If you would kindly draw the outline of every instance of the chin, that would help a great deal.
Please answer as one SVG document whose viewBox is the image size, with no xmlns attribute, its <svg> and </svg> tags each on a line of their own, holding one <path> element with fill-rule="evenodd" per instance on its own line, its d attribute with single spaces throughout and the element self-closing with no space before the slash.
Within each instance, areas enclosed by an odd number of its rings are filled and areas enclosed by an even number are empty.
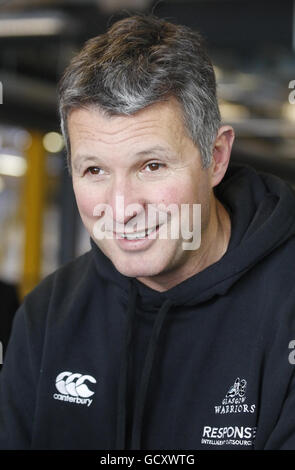
<svg viewBox="0 0 295 470">
<path fill-rule="evenodd" d="M 159 274 L 163 271 L 163 268 L 154 265 L 152 266 L 143 265 L 143 261 L 137 265 L 132 266 L 132 265 L 125 263 L 116 262 L 112 261 L 116 269 L 123 275 L 129 277 L 139 278 L 140 277 L 150 277 L 155 276 Z"/>
</svg>

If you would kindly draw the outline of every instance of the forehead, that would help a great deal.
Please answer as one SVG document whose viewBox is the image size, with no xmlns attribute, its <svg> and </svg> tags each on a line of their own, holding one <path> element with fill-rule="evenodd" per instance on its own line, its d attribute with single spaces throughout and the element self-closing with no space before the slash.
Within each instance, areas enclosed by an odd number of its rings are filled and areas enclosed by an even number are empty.
<svg viewBox="0 0 295 470">
<path fill-rule="evenodd" d="M 120 115 L 108 116 L 97 107 L 93 106 L 85 108 L 80 108 L 72 110 L 68 117 L 68 127 L 72 153 L 76 147 L 83 144 L 106 146 L 124 146 L 125 144 L 138 146 L 157 140 L 161 140 L 174 147 L 180 145 L 184 137 L 189 138 L 183 123 L 183 117 L 181 108 L 177 101 L 173 98 L 166 101 L 157 103 L 149 106 L 131 115 Z"/>
</svg>

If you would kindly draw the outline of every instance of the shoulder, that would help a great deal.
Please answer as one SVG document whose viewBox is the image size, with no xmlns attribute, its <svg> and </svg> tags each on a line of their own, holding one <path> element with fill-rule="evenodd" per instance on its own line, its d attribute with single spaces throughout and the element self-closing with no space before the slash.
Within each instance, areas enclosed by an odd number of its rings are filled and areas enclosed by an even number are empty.
<svg viewBox="0 0 295 470">
<path fill-rule="evenodd" d="M 295 255 L 295 234 L 292 235 L 271 252 L 268 256 L 265 257 L 265 262 L 268 269 L 272 277 L 276 279 L 280 283 L 286 283 L 287 280 L 286 288 L 290 288 L 295 291 L 294 275 Z"/>
<path fill-rule="evenodd" d="M 88 252 L 63 265 L 46 277 L 29 293 L 28 293 L 24 299 L 24 304 L 29 305 L 36 302 L 45 303 L 53 296 L 58 295 L 60 292 L 64 296 L 75 293 L 83 283 L 90 273 L 94 269 L 92 249 L 88 251 Z"/>
<path fill-rule="evenodd" d="M 41 327 L 43 329 L 48 321 L 52 321 L 54 317 L 60 317 L 70 308 L 70 304 L 75 305 L 79 296 L 81 296 L 81 291 L 85 296 L 85 292 L 96 277 L 92 250 L 91 250 L 60 267 L 55 271 L 43 279 L 31 292 L 26 295 L 16 316 L 16 320 L 21 316 L 28 330 L 35 331 Z"/>
<path fill-rule="evenodd" d="M 46 277 L 29 293 L 25 297 L 21 305 L 17 311 L 14 319 L 10 343 L 15 344 L 8 346 L 7 353 L 10 348 L 14 349 L 25 348 L 24 344 L 26 344 L 32 352 L 31 357 L 34 363 L 39 357 L 39 353 L 42 349 L 48 327 L 60 320 L 64 320 L 68 316 L 67 312 L 71 311 L 71 305 L 78 304 L 77 300 L 81 295 L 85 295 L 85 286 L 91 285 L 91 280 L 95 278 L 95 271 L 92 254 L 91 250 L 62 266 Z"/>
</svg>

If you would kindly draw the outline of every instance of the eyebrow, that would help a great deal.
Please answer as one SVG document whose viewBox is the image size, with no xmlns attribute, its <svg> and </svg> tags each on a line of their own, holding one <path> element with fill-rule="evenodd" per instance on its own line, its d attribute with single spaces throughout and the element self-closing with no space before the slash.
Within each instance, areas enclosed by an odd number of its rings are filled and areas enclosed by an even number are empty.
<svg viewBox="0 0 295 470">
<path fill-rule="evenodd" d="M 172 151 L 167 147 L 163 147 L 163 146 L 158 145 L 141 151 L 136 153 L 135 156 L 146 156 L 152 153 L 158 152 L 160 153 L 164 153 L 166 157 L 170 159 L 176 156 L 176 153 Z"/>
<path fill-rule="evenodd" d="M 156 146 L 148 148 L 144 150 L 138 152 L 133 156 L 136 157 L 145 157 L 151 154 L 155 153 L 159 153 L 164 154 L 167 159 L 170 160 L 174 160 L 176 157 L 176 153 L 167 147 L 159 146 L 161 145 L 156 145 Z M 99 156 L 97 156 L 90 154 L 78 154 L 73 163 L 73 166 L 77 169 L 78 169 L 80 164 L 82 161 L 93 162 L 97 164 L 101 159 Z"/>
<path fill-rule="evenodd" d="M 74 162 L 72 158 L 73 167 L 77 170 L 79 170 L 80 165 L 82 162 L 83 161 L 96 163 L 97 165 L 97 162 L 99 159 L 100 158 L 90 154 L 79 154 L 74 160 Z"/>
</svg>

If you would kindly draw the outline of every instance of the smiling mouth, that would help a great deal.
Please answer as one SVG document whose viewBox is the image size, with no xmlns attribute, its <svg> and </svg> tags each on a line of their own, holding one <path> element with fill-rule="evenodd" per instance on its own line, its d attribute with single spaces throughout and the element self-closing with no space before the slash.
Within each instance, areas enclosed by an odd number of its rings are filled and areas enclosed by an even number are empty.
<svg viewBox="0 0 295 470">
<path fill-rule="evenodd" d="M 152 232 L 157 230 L 159 227 L 159 225 L 155 226 L 157 227 L 151 227 L 153 228 L 146 229 L 140 232 L 128 233 L 116 233 L 116 236 L 119 238 L 123 239 L 132 240 L 143 239 L 149 236 Z"/>
</svg>

